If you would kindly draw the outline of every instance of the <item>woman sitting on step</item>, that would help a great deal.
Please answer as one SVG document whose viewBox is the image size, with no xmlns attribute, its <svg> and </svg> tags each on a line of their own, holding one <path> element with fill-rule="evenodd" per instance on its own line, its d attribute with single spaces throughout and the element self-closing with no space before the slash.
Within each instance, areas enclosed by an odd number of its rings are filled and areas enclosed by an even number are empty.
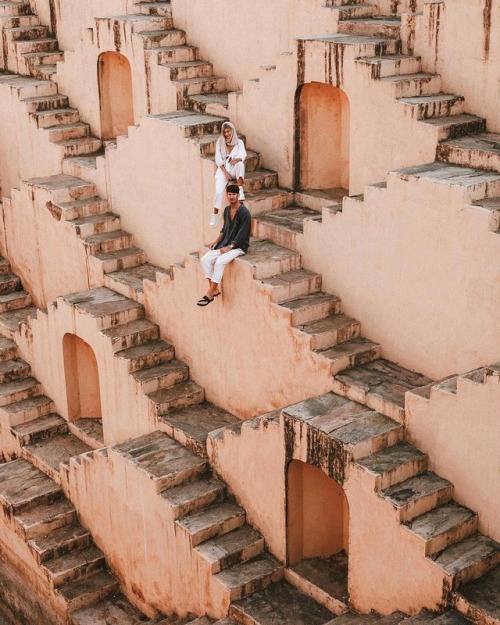
<svg viewBox="0 0 500 625">
<path fill-rule="evenodd" d="M 230 180 L 235 180 L 240 189 L 239 196 L 239 200 L 244 200 L 245 196 L 243 191 L 243 187 L 245 172 L 245 160 L 247 155 L 243 141 L 239 139 L 234 125 L 231 122 L 227 121 L 222 124 L 221 135 L 216 142 L 215 159 L 217 167 L 215 178 L 215 188 L 214 207 L 210 222 L 210 227 L 215 227 L 218 223 L 227 184 Z"/>
</svg>

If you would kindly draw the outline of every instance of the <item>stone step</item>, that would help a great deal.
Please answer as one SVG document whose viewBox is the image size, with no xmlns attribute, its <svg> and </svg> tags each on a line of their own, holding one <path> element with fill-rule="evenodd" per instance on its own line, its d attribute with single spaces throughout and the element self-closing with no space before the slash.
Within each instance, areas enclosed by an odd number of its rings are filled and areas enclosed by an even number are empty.
<svg viewBox="0 0 500 625">
<path fill-rule="evenodd" d="M 229 615 L 238 622 L 247 625 L 263 625 L 268 623 L 271 617 L 273 625 L 296 625 L 303 623 L 309 625 L 326 625 L 331 623 L 334 615 L 310 597 L 304 594 L 286 581 L 281 581 L 244 599 L 238 601 L 230 606 Z"/>
<path fill-rule="evenodd" d="M 80 178 L 64 174 L 58 174 L 50 176 L 33 178 L 27 181 L 21 182 L 21 190 L 32 194 L 39 190 L 50 194 L 50 198 L 53 203 L 66 202 L 94 197 L 96 194 L 96 188 L 94 184 Z"/>
<path fill-rule="evenodd" d="M 179 382 L 187 381 L 189 374 L 189 367 L 184 363 L 175 359 L 172 359 L 167 362 L 159 365 L 134 372 L 132 376 L 136 381 L 140 387 L 142 393 L 149 394 L 161 389 L 170 387 Z"/>
<path fill-rule="evenodd" d="M 205 457 L 207 453 L 206 443 L 208 435 L 215 431 L 241 422 L 237 417 L 206 401 L 177 409 L 173 410 L 164 415 L 159 416 L 157 422 L 158 428 L 198 455 Z"/>
<path fill-rule="evenodd" d="M 321 291 L 317 293 L 312 293 L 284 301 L 279 304 L 280 308 L 288 312 L 290 323 L 295 326 L 300 326 L 325 318 L 330 315 L 340 315 L 341 301 L 339 297 Z"/>
<path fill-rule="evenodd" d="M 500 134 L 496 133 L 484 133 L 474 136 L 467 136 L 455 139 L 444 141 L 438 144 L 437 148 L 436 157 L 438 161 L 444 162 L 496 172 L 500 172 Z"/>
<path fill-rule="evenodd" d="M 425 124 L 430 127 L 435 127 L 438 141 L 463 137 L 467 135 L 475 135 L 485 133 L 486 129 L 486 119 L 467 114 L 458 114 L 444 117 L 437 117 L 421 120 L 421 123 Z"/>
<path fill-rule="evenodd" d="M 22 447 L 51 437 L 55 435 L 66 433 L 68 430 L 68 422 L 56 413 L 50 413 L 46 415 L 34 420 L 12 427 L 11 432 L 17 439 Z"/>
<path fill-rule="evenodd" d="M 0 362 L 8 361 L 14 358 L 18 355 L 18 350 L 16 342 L 10 339 L 0 336 Z"/>
<path fill-rule="evenodd" d="M 400 424 L 362 405 L 330 392 L 298 403 L 283 409 L 282 413 L 285 418 L 306 422 L 308 428 L 321 431 L 335 442 L 335 446 L 338 450 L 338 443 L 341 443 L 345 450 L 352 455 L 354 459 L 361 458 L 382 448 L 397 444 L 403 435 L 403 428 Z"/>
<path fill-rule="evenodd" d="M 195 547 L 208 540 L 216 536 L 220 536 L 228 533 L 244 525 L 246 517 L 244 509 L 229 501 L 226 501 L 221 503 L 217 503 L 207 508 L 195 512 L 176 520 L 176 525 L 185 531 L 190 543 L 191 547 Z"/>
<path fill-rule="evenodd" d="M 69 157 L 63 158 L 62 165 L 62 173 L 85 179 L 92 178 L 96 175 L 98 164 L 98 159 L 104 158 L 103 149 L 93 154 Z"/>
<path fill-rule="evenodd" d="M 279 274 L 262 280 L 261 284 L 271 292 L 272 301 L 279 303 L 298 298 L 305 297 L 318 292 L 321 288 L 322 280 L 322 276 L 318 274 L 305 269 L 298 269 Z"/>
<path fill-rule="evenodd" d="M 143 303 L 144 297 L 144 281 L 147 280 L 152 282 L 156 282 L 158 273 L 166 274 L 165 269 L 148 263 L 145 263 L 139 266 L 115 272 L 107 273 L 104 279 L 104 285 L 130 298 Z"/>
<path fill-rule="evenodd" d="M 211 63 L 199 60 L 195 60 L 191 61 L 175 62 L 162 63 L 162 66 L 169 70 L 170 80 L 185 80 L 206 77 L 213 78 L 213 67 Z"/>
<path fill-rule="evenodd" d="M 51 213 L 59 220 L 70 221 L 80 220 L 88 217 L 101 215 L 109 212 L 109 204 L 106 200 L 98 196 L 94 196 L 78 200 L 74 200 L 67 202 L 52 202 Z"/>
<path fill-rule="evenodd" d="M 343 314 L 333 314 L 323 318 L 302 324 L 297 325 L 294 327 L 309 336 L 310 349 L 315 350 L 325 350 L 335 345 L 358 338 L 360 334 L 360 330 L 361 326 L 360 322 Z"/>
<path fill-rule="evenodd" d="M 2 385 L 0 385 L 0 407 L 2 411 L 5 411 L 6 407 L 11 404 L 16 404 L 21 401 L 29 399 L 42 393 L 42 386 L 39 381 L 32 377 L 26 377 L 28 378 Z"/>
<path fill-rule="evenodd" d="M 484 199 L 472 203 L 472 206 L 477 207 L 477 209 L 488 216 L 488 226 L 489 230 L 496 232 L 500 229 L 500 197 Z"/>
<path fill-rule="evenodd" d="M 141 623 L 147 624 L 152 622 L 136 608 L 122 595 L 119 594 L 103 600 L 94 605 L 75 611 L 70 614 L 70 625 L 108 625 L 112 623 L 114 625 L 138 625 Z"/>
<path fill-rule="evenodd" d="M 37 16 L 28 14 L 24 15 L 8 16 L 0 13 L 0 28 L 3 30 L 11 29 L 19 27 L 27 27 L 37 25 L 39 24 L 39 20 Z"/>
<path fill-rule="evenodd" d="M 69 100 L 67 96 L 58 94 L 44 96 L 32 97 L 23 99 L 29 113 L 32 113 L 46 111 L 52 111 L 60 109 L 66 111 L 69 107 Z"/>
<path fill-rule="evenodd" d="M 91 537 L 89 531 L 77 522 L 55 529 L 47 534 L 38 536 L 30 539 L 28 545 L 39 565 L 48 560 L 53 560 L 76 550 L 82 550 L 90 545 Z"/>
<path fill-rule="evenodd" d="M 94 604 L 115 592 L 119 589 L 119 583 L 117 579 L 107 571 L 99 571 L 85 578 L 65 584 L 58 588 L 58 592 L 66 603 L 70 612 L 72 612 L 84 607 Z"/>
<path fill-rule="evenodd" d="M 32 25 L 28 26 L 21 26 L 3 30 L 7 41 L 22 41 L 42 39 L 47 38 L 49 30 L 47 26 L 43 25 Z"/>
<path fill-rule="evenodd" d="M 334 375 L 345 369 L 357 366 L 373 361 L 380 357 L 381 346 L 363 337 L 360 337 L 353 340 L 347 341 L 330 348 L 315 352 L 319 355 L 329 361 L 332 375 Z"/>
<path fill-rule="evenodd" d="M 64 158 L 86 154 L 91 154 L 99 152 L 102 147 L 102 141 L 95 137 L 86 137 L 53 142 L 54 144 L 60 146 L 62 149 Z"/>
<path fill-rule="evenodd" d="M 97 234 L 83 239 L 84 244 L 87 249 L 89 254 L 96 255 L 102 253 L 107 253 L 132 247 L 133 243 L 133 235 L 130 233 L 123 230 L 114 230 L 116 231 Z"/>
<path fill-rule="evenodd" d="M 159 15 L 148 13 L 138 13 L 99 18 L 106 21 L 121 22 L 129 30 L 133 33 L 148 31 L 152 32 L 163 31 L 173 27 L 172 15 Z"/>
<path fill-rule="evenodd" d="M 244 525 L 230 532 L 211 539 L 197 546 L 195 550 L 210 568 L 212 574 L 217 574 L 222 570 L 239 563 L 247 561 L 261 554 L 264 549 L 264 540 L 261 535 L 248 525 Z"/>
<path fill-rule="evenodd" d="M 338 33 L 351 34 L 372 37 L 384 37 L 398 39 L 400 38 L 401 19 L 395 16 L 375 16 L 371 17 L 361 17 L 354 19 L 343 19 L 338 22 Z"/>
<path fill-rule="evenodd" d="M 212 92 L 222 92 L 226 90 L 226 79 L 222 77 L 210 76 L 195 77 L 197 78 L 180 79 L 174 81 L 184 98 L 193 95 L 204 94 Z"/>
<path fill-rule="evenodd" d="M 232 567 L 224 570 L 213 577 L 218 581 L 227 592 L 231 601 L 235 601 L 246 597 L 282 579 L 284 570 L 282 565 L 270 555 L 263 554 L 252 560 Z M 230 611 L 230 615 L 233 616 L 232 605 Z"/>
<path fill-rule="evenodd" d="M 207 465 L 206 460 L 197 457 L 175 441 L 163 433 L 157 431 L 112 447 L 113 450 L 123 456 L 132 463 L 155 484 L 156 492 L 160 492 L 165 489 L 172 488 L 190 480 L 196 479 L 206 471 Z"/>
<path fill-rule="evenodd" d="M 20 101 L 35 97 L 53 95 L 57 93 L 57 86 L 53 81 L 41 80 L 26 76 L 21 76 L 17 74 L 5 73 L 0 73 L 0 84 L 7 86 L 15 92 Z"/>
<path fill-rule="evenodd" d="M 151 341 L 155 341 L 159 339 L 160 335 L 159 327 L 145 318 L 132 321 L 131 322 L 114 326 L 103 331 L 102 334 L 110 340 L 112 351 L 116 352 L 143 344 Z"/>
<path fill-rule="evenodd" d="M 224 483 L 212 477 L 200 477 L 194 481 L 190 481 L 170 489 L 162 491 L 161 496 L 168 502 L 171 507 L 174 519 L 182 517 L 214 504 L 220 503 L 225 498 L 226 488 Z"/>
<path fill-rule="evenodd" d="M 64 60 L 64 52 L 59 50 L 55 51 L 47 52 L 42 52 L 26 53 L 22 55 L 24 63 L 28 66 L 32 68 L 38 66 L 54 65 L 58 62 Z"/>
<path fill-rule="evenodd" d="M 54 587 L 59 587 L 64 585 L 87 577 L 92 574 L 102 570 L 105 566 L 105 559 L 103 553 L 92 545 L 79 550 L 76 550 L 64 555 L 48 560 L 43 563 L 41 568 L 45 571 L 45 575 Z"/>
<path fill-rule="evenodd" d="M 146 263 L 146 255 L 145 251 L 136 247 L 131 247 L 123 249 L 109 252 L 102 252 L 94 255 L 102 263 L 103 271 L 105 274 L 140 266 Z"/>
<path fill-rule="evenodd" d="M 477 530 L 478 518 L 476 513 L 452 501 L 436 508 L 424 514 L 414 518 L 406 524 L 409 530 L 423 541 L 426 557 L 443 550 L 448 546 L 469 536 Z"/>
<path fill-rule="evenodd" d="M 433 557 L 434 562 L 445 572 L 448 582 L 453 589 L 456 589 L 459 585 L 480 577 L 486 572 L 500 564 L 500 544 L 488 537 L 477 533 L 457 543 L 453 544 L 440 553 Z"/>
<path fill-rule="evenodd" d="M 245 191 L 246 197 L 245 204 L 249 209 L 253 217 L 266 212 L 283 209 L 289 206 L 293 203 L 293 194 L 291 191 L 277 187 L 265 188 L 254 191 L 247 189 Z"/>
<path fill-rule="evenodd" d="M 358 459 L 355 463 L 360 466 L 372 477 L 376 491 L 384 489 L 422 473 L 427 469 L 428 460 L 428 456 L 407 443 L 402 442 L 395 445 L 379 451 L 366 457 Z"/>
<path fill-rule="evenodd" d="M 392 87 L 393 96 L 397 99 L 436 94 L 439 90 L 441 86 L 441 76 L 424 72 L 419 72 L 412 74 L 400 75 L 384 77 L 379 79 L 379 83 L 387 85 Z"/>
<path fill-rule="evenodd" d="M 358 18 L 369 17 L 375 15 L 376 9 L 373 5 L 358 3 L 359 4 L 352 3 L 348 5 L 344 5 L 336 7 L 330 7 L 337 12 L 339 20 L 350 20 Z"/>
<path fill-rule="evenodd" d="M 418 73 L 421 69 L 421 59 L 417 56 L 411 56 L 399 54 L 375 57 L 363 57 L 356 59 L 356 64 L 367 68 L 371 75 L 372 79 L 376 79 L 389 76 L 404 74 L 409 74 Z"/>
<path fill-rule="evenodd" d="M 188 109 L 194 111 L 202 113 L 218 115 L 223 116 L 227 116 L 228 112 L 228 92 L 225 91 L 221 92 L 216 92 L 208 94 L 191 95 L 187 98 L 186 105 Z"/>
<path fill-rule="evenodd" d="M 174 357 L 174 347 L 170 344 L 160 339 L 141 344 L 119 351 L 115 353 L 116 357 L 121 359 L 126 362 L 130 373 L 138 372 L 143 369 L 157 366 L 173 359 Z"/>
<path fill-rule="evenodd" d="M 40 506 L 45 506 L 62 499 L 63 494 L 59 486 L 30 463 L 23 459 L 18 459 L 13 461 L 0 465 L 0 504 L 9 514 L 17 516 L 25 511 Z"/>
<path fill-rule="evenodd" d="M 6 259 L 0 257 L 0 274 L 4 274 L 12 272 L 11 271 L 11 267 L 10 262 Z"/>
<path fill-rule="evenodd" d="M 429 384 L 433 381 L 421 374 L 413 372 L 385 359 L 378 359 L 373 362 L 343 371 L 333 376 L 333 391 L 366 405 L 396 420 L 403 421 L 405 414 L 405 392 Z"/>
<path fill-rule="evenodd" d="M 119 215 L 109 212 L 105 212 L 94 215 L 68 220 L 68 224 L 74 228 L 76 236 L 83 238 L 89 238 L 99 234 L 104 234 L 119 231 L 121 226 Z"/>
<path fill-rule="evenodd" d="M 64 498 L 49 504 L 40 504 L 25 511 L 21 511 L 15 515 L 17 526 L 16 531 L 26 540 L 34 539 L 41 536 L 44 536 L 60 528 L 73 524 L 77 519 L 77 514 L 75 508 L 71 505 L 67 499 Z"/>
<path fill-rule="evenodd" d="M 20 277 L 13 273 L 9 272 L 7 273 L 0 274 L 0 294 L 4 294 L 13 291 L 22 289 Z"/>
<path fill-rule="evenodd" d="M 60 484 L 60 468 L 61 464 L 68 465 L 70 458 L 91 451 L 91 447 L 69 432 L 68 433 L 58 434 L 51 437 L 33 442 L 28 445 L 21 448 L 22 456 L 28 460 L 52 479 L 56 482 Z"/>
<path fill-rule="evenodd" d="M 442 93 L 435 93 L 435 94 L 412 96 L 413 97 L 402 97 L 398 100 L 407 108 L 409 116 L 420 120 L 428 119 L 436 117 L 447 117 L 462 114 L 464 110 L 465 98 L 459 95 Z"/>
<path fill-rule="evenodd" d="M 134 33 L 143 39 L 143 46 L 145 50 L 157 48 L 174 47 L 186 45 L 186 35 L 183 31 L 176 29 L 169 29 L 167 30 L 147 32 L 149 31 Z"/>
<path fill-rule="evenodd" d="M 152 1 L 150 2 L 137 2 L 136 5 L 140 13 L 145 13 L 151 15 L 163 15 L 171 17 L 172 11 L 170 2 L 164 2 Z"/>
<path fill-rule="evenodd" d="M 28 70 L 29 74 L 34 77 L 46 80 L 55 80 L 57 73 L 57 65 L 36 65 Z M 71 136 L 64 137 L 67 139 L 71 138 Z"/>
<path fill-rule="evenodd" d="M 380 496 L 387 500 L 395 508 L 398 517 L 401 523 L 407 522 L 427 512 L 451 499 L 453 490 L 453 484 L 429 471 L 419 475 L 408 479 L 380 491 Z"/>
<path fill-rule="evenodd" d="M 87 315 L 95 319 L 96 327 L 101 330 L 105 330 L 112 327 L 130 322 L 144 317 L 144 307 L 134 301 L 106 288 L 102 287 L 59 297 L 61 300 L 66 302 L 78 309 L 81 314 Z"/>
<path fill-rule="evenodd" d="M 25 2 L 19 2 L 14 0 L 12 1 L 4 1 L 0 3 L 0 15 L 6 16 L 10 16 L 27 15 L 31 14 L 31 9 L 29 3 Z"/>
<path fill-rule="evenodd" d="M 179 45 L 156 47 L 147 50 L 147 56 L 154 57 L 156 64 L 161 65 L 171 63 L 178 63 L 198 60 L 198 55 L 199 51 L 197 47 L 187 44 Z"/>
<path fill-rule="evenodd" d="M 28 292 L 20 290 L 22 291 L 16 291 L 0 295 L 0 313 L 2 313 L 14 310 L 17 310 L 28 307 L 32 304 L 31 296 Z"/>
<path fill-rule="evenodd" d="M 163 415 L 172 410 L 182 408 L 203 402 L 205 395 L 204 389 L 194 382 L 190 380 L 184 382 L 180 382 L 168 388 L 161 389 L 147 395 L 153 407 L 154 414 L 159 415 Z"/>
<path fill-rule="evenodd" d="M 469 581 L 454 593 L 454 605 L 457 611 L 464 615 L 468 620 L 480 625 L 497 625 L 500 620 L 500 608 L 498 599 L 500 584 L 500 566 L 499 566 L 482 575 L 479 579 Z"/>
<path fill-rule="evenodd" d="M 322 217 L 321 213 L 300 207 L 291 206 L 287 208 L 259 214 L 253 221 L 252 234 L 257 237 L 271 240 L 273 243 L 296 250 L 304 227 L 304 221 L 308 220 L 321 221 Z"/>
<path fill-rule="evenodd" d="M 252 268 L 254 279 L 261 280 L 287 272 L 300 269 L 300 254 L 290 249 L 278 246 L 266 240 L 252 239 L 250 245 L 248 252 L 245 256 L 240 257 L 239 261 L 249 264 Z"/>
<path fill-rule="evenodd" d="M 244 187 L 245 192 L 255 192 L 262 189 L 266 189 L 277 187 L 278 183 L 278 173 L 263 169 L 258 169 L 258 170 L 246 172 L 245 176 Z"/>
<path fill-rule="evenodd" d="M 5 384 L 17 380 L 23 379 L 29 376 L 31 369 L 29 364 L 19 359 L 11 359 L 13 360 L 0 361 L 0 384 Z"/>
<path fill-rule="evenodd" d="M 27 53 L 47 52 L 54 52 L 58 51 L 58 42 L 56 39 L 49 37 L 43 37 L 45 38 L 21 40 L 17 40 L 14 42 L 18 55 L 23 55 Z"/>
<path fill-rule="evenodd" d="M 22 400 L 7 404 L 1 408 L 1 412 L 8 420 L 11 426 L 16 426 L 39 418 L 53 412 L 55 407 L 53 401 L 48 397 L 44 395 L 35 395 Z M 28 380 L 31 378 L 25 378 Z"/>
<path fill-rule="evenodd" d="M 207 136 L 210 137 L 210 142 L 212 142 L 220 136 L 222 124 L 226 118 L 213 115 L 203 114 L 185 110 L 180 110 L 163 114 L 156 116 L 182 129 L 184 136 L 199 142 L 203 136 L 203 141 L 207 140 Z"/>
</svg>

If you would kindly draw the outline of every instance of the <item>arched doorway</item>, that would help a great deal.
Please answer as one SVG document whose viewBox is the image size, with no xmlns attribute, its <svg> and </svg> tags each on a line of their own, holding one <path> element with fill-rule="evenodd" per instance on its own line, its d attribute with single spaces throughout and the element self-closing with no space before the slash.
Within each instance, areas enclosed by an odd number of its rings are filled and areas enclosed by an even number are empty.
<svg viewBox="0 0 500 625">
<path fill-rule="evenodd" d="M 349 517 L 348 502 L 343 490 L 336 480 L 329 477 L 320 469 L 298 460 L 293 460 L 288 467 L 287 508 L 288 512 L 287 525 L 287 547 L 289 564 L 293 565 L 305 559 L 330 556 L 342 552 L 348 553 L 348 535 Z"/>
<path fill-rule="evenodd" d="M 100 419 L 102 415 L 98 367 L 95 355 L 90 345 L 75 335 L 66 334 L 63 339 L 63 352 L 68 409 L 68 421 L 73 422 L 82 419 Z"/>
<path fill-rule="evenodd" d="M 350 118 L 349 100 L 345 92 L 338 88 L 328 84 L 314 82 L 303 85 L 298 89 L 296 99 L 297 114 L 295 176 L 295 187 L 301 189 L 346 189 L 348 195 L 349 185 Z"/>
<path fill-rule="evenodd" d="M 133 95 L 132 84 L 132 74 L 130 64 L 126 57 L 116 52 L 105 52 L 100 55 L 98 61 L 99 92 L 100 98 L 101 128 L 101 139 L 111 139 L 128 133 L 128 127 L 134 124 Z"/>
</svg>

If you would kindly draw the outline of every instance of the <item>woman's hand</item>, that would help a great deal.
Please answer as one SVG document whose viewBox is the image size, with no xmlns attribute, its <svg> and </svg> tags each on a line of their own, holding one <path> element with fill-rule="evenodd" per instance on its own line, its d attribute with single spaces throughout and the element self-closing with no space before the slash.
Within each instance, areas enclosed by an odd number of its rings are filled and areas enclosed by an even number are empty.
<svg viewBox="0 0 500 625">
<path fill-rule="evenodd" d="M 234 166 L 236 164 L 242 160 L 238 158 L 233 158 L 231 159 L 230 160 L 230 164 Z"/>
</svg>

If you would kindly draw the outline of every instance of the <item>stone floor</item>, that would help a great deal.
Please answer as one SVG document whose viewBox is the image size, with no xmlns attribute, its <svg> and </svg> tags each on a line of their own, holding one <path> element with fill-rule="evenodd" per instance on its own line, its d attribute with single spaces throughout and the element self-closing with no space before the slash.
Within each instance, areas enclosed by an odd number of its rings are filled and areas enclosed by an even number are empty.
<svg viewBox="0 0 500 625">
<path fill-rule="evenodd" d="M 348 588 L 347 584 L 348 564 L 347 555 L 343 552 L 327 557 L 320 557 L 304 560 L 298 564 L 292 567 L 292 571 L 331 597 L 347 605 L 348 597 Z"/>
</svg>

